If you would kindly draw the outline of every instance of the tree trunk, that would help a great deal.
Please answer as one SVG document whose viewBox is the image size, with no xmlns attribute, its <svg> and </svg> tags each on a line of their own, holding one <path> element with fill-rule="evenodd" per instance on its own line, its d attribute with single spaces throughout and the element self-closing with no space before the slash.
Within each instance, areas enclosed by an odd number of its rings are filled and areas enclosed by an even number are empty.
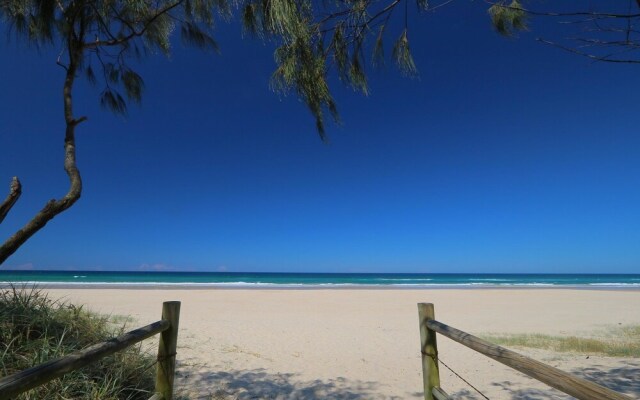
<svg viewBox="0 0 640 400">
<path fill-rule="evenodd" d="M 63 89 L 64 111 L 66 127 L 64 146 L 65 155 L 64 162 L 64 168 L 70 180 L 70 186 L 66 195 L 60 199 L 51 199 L 31 220 L 4 242 L 0 248 L 0 265 L 32 236 L 49 222 L 53 218 L 73 205 L 81 197 L 82 183 L 79 171 L 76 164 L 75 137 L 75 129 L 77 125 L 84 121 L 85 117 L 74 119 L 72 109 L 72 91 L 76 72 L 82 56 L 82 49 L 69 46 L 70 53 L 69 64 L 66 68 L 66 76 Z M 15 203 L 16 198 L 11 205 Z"/>
</svg>

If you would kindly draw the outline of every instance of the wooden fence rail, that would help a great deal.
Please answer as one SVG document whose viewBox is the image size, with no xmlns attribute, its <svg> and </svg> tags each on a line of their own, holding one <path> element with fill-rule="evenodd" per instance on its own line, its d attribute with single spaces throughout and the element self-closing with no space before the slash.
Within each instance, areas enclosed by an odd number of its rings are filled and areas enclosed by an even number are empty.
<svg viewBox="0 0 640 400">
<path fill-rule="evenodd" d="M 450 398 L 440 387 L 436 333 L 441 334 L 465 346 L 561 391 L 581 400 L 633 400 L 627 396 L 573 375 L 489 342 L 435 320 L 434 307 L 431 303 L 418 303 L 423 371 L 424 393 L 425 400 L 442 400 Z"/>
<path fill-rule="evenodd" d="M 149 325 L 134 330 L 120 336 L 59 358 L 0 379 L 0 400 L 9 399 L 61 376 L 96 362 L 105 357 L 120 351 L 152 336 L 160 333 L 160 341 L 158 351 L 157 371 L 155 393 L 152 399 L 157 400 L 173 400 L 173 384 L 175 372 L 175 360 L 180 307 L 180 301 L 163 302 L 162 319 Z"/>
</svg>

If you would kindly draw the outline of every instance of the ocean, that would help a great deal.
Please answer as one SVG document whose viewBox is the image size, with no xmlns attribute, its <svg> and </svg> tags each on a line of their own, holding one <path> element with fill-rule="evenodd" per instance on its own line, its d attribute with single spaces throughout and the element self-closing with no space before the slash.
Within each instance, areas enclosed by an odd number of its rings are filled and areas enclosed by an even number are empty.
<svg viewBox="0 0 640 400">
<path fill-rule="evenodd" d="M 450 274 L 356 273 L 253 273 L 219 272 L 120 272 L 106 271 L 102 272 L 88 271 L 0 271 L 0 285 L 5 286 L 9 284 L 19 285 L 32 284 L 49 287 L 54 286 L 158 286 L 203 287 L 278 288 L 364 287 L 423 288 L 478 287 L 548 287 L 615 288 L 640 289 L 640 274 Z"/>
</svg>

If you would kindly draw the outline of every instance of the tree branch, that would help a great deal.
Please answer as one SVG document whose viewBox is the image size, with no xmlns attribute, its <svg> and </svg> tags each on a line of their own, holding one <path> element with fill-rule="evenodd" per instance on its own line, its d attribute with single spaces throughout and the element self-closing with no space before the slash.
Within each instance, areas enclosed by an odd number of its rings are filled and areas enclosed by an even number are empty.
<svg viewBox="0 0 640 400">
<path fill-rule="evenodd" d="M 626 19 L 631 19 L 640 17 L 640 13 L 615 13 L 591 11 L 579 12 L 541 12 L 519 7 L 514 7 L 504 4 L 500 4 L 499 6 L 506 9 L 522 11 L 530 15 L 537 16 L 562 17 L 570 17 L 583 16 L 599 18 Z M 485 0 L 486 3 L 490 5 L 497 5 L 496 1 L 490 0 Z"/>
<path fill-rule="evenodd" d="M 582 56 L 599 62 L 618 63 L 636 64 L 640 64 L 640 60 L 629 59 L 607 58 L 611 55 L 605 56 L 600 56 L 593 54 L 587 53 L 574 48 L 567 47 L 557 43 L 553 42 L 540 38 L 535 39 L 545 44 L 557 47 L 568 52 Z"/>
<path fill-rule="evenodd" d="M 131 31 L 130 34 L 118 39 L 102 40 L 97 40 L 83 44 L 83 48 L 88 49 L 96 48 L 102 46 L 117 46 L 127 42 L 134 38 L 143 36 L 149 27 L 156 19 L 182 4 L 184 0 L 179 0 L 174 3 L 160 10 L 151 18 L 147 20 L 140 31 L 136 31 L 133 26 L 127 23 L 128 27 Z M 124 24 L 127 21 L 121 20 Z"/>
<path fill-rule="evenodd" d="M 17 201 L 21 194 L 21 184 L 17 177 L 13 177 L 10 187 L 9 194 L 0 206 L 0 224 L 4 220 L 6 216 Z"/>
</svg>

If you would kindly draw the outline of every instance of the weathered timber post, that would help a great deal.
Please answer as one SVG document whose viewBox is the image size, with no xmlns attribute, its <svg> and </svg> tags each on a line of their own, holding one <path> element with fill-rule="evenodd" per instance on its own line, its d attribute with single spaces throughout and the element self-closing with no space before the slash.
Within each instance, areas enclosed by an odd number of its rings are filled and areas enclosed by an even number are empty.
<svg viewBox="0 0 640 400">
<path fill-rule="evenodd" d="M 169 328 L 160 334 L 160 338 L 157 357 L 157 368 L 155 392 L 160 395 L 163 400 L 173 400 L 173 393 L 177 339 L 179 325 L 180 301 L 163 302 L 162 315 L 162 319 L 168 321 L 170 324 Z"/>
<path fill-rule="evenodd" d="M 439 368 L 437 358 L 438 353 L 437 351 L 436 332 L 427 327 L 427 321 L 435 319 L 434 306 L 432 303 L 418 303 L 421 348 L 423 377 L 424 395 L 424 400 L 434 400 L 433 388 L 440 386 Z"/>
</svg>

